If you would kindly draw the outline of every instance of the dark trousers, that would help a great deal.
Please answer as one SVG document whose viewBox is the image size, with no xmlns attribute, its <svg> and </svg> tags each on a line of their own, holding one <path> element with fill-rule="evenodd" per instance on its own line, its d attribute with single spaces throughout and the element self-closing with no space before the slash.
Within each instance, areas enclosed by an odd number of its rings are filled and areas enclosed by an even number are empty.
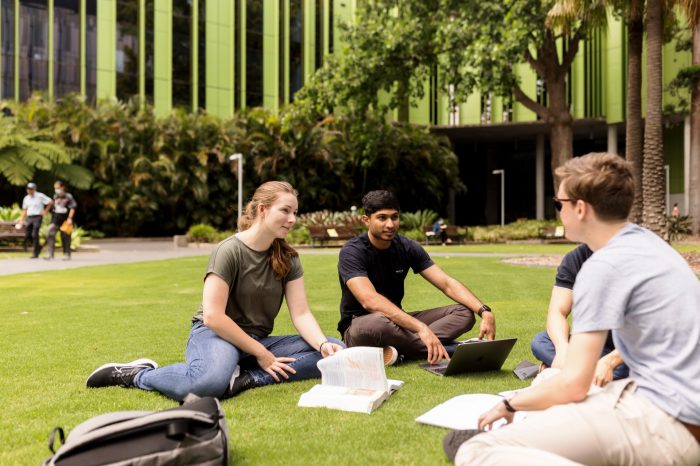
<svg viewBox="0 0 700 466">
<path fill-rule="evenodd" d="M 417 334 L 409 330 L 402 328 L 380 313 L 371 313 L 363 316 L 354 317 L 344 336 L 344 341 L 348 347 L 359 346 L 369 346 L 378 347 L 393 346 L 406 359 L 427 359 L 427 348 Z M 475 323 L 474 313 L 461 304 L 456 304 L 422 311 L 407 313 L 427 325 L 440 340 L 443 344 L 449 343 L 472 328 Z"/>
<path fill-rule="evenodd" d="M 27 249 L 27 245 L 31 240 L 33 247 L 32 257 L 37 257 L 41 250 L 40 240 L 39 235 L 42 219 L 42 215 L 35 215 L 26 217 L 25 233 L 24 244 L 25 250 Z"/>
<path fill-rule="evenodd" d="M 71 253 L 71 235 L 67 234 L 60 230 L 61 225 L 67 220 L 68 216 L 67 214 L 63 215 L 55 214 L 48 229 L 47 235 L 48 257 L 53 257 L 54 255 L 56 237 L 56 233 L 60 231 L 62 247 L 64 256 L 70 257 Z"/>
</svg>

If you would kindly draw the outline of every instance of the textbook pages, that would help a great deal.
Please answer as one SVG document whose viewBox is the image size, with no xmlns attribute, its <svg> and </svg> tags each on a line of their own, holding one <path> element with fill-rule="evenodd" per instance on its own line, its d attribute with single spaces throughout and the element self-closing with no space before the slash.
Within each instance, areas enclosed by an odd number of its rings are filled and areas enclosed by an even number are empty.
<svg viewBox="0 0 700 466">
<path fill-rule="evenodd" d="M 323 407 L 353 412 L 370 413 L 383 403 L 393 392 L 403 386 L 403 381 L 387 379 L 383 359 L 383 353 L 381 348 L 368 347 L 353 347 L 339 352 L 318 362 L 318 367 L 322 375 L 322 383 L 314 386 L 311 390 L 301 395 L 297 406 L 304 407 Z"/>
</svg>

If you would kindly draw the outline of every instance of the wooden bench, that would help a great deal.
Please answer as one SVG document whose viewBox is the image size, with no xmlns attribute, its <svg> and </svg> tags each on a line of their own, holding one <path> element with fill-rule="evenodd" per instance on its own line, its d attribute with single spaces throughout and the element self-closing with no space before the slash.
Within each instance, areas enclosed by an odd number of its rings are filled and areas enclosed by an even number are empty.
<svg viewBox="0 0 700 466">
<path fill-rule="evenodd" d="M 458 229 L 457 225 L 446 225 L 445 230 L 448 242 L 453 243 L 461 243 L 463 238 Z M 426 239 L 425 244 L 441 244 L 441 235 L 434 233 L 432 226 L 424 226 L 423 229 Z"/>
<path fill-rule="evenodd" d="M 311 246 L 315 247 L 317 243 L 321 247 L 326 243 L 332 241 L 345 241 L 356 236 L 354 231 L 351 227 L 340 225 L 309 225 L 308 227 L 311 238 Z"/>
<path fill-rule="evenodd" d="M 0 240 L 9 239 L 9 240 L 24 239 L 25 235 L 25 230 L 26 228 L 24 224 L 19 230 L 15 226 L 17 222 L 13 221 L 0 221 Z"/>
<path fill-rule="evenodd" d="M 565 238 L 565 232 L 563 226 L 555 226 L 551 225 L 545 227 L 540 230 L 539 235 L 542 240 L 547 243 L 554 243 L 552 244 L 561 243 L 569 243 L 570 241 Z"/>
</svg>

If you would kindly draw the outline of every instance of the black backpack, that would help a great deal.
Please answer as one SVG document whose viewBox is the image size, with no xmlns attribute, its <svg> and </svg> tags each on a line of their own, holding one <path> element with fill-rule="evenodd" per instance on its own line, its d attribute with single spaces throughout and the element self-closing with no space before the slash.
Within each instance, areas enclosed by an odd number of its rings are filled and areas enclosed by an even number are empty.
<svg viewBox="0 0 700 466">
<path fill-rule="evenodd" d="M 76 426 L 65 440 L 63 430 L 59 427 L 52 431 L 49 441 L 49 447 L 53 455 L 44 461 L 43 466 L 130 465 L 146 466 L 177 465 L 228 465 L 228 428 L 219 401 L 211 397 L 199 398 L 190 394 L 180 407 L 161 411 L 123 411 L 108 413 L 94 417 Z M 63 445 L 55 452 L 54 447 L 56 434 Z"/>
</svg>

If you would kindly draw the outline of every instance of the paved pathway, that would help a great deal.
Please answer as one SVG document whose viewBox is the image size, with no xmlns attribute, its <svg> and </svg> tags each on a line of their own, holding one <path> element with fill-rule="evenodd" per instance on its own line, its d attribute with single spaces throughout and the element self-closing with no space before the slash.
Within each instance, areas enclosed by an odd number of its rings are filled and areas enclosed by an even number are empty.
<svg viewBox="0 0 700 466">
<path fill-rule="evenodd" d="M 172 239 L 138 239 L 115 239 L 93 240 L 87 243 L 86 251 L 74 252 L 71 261 L 61 261 L 62 253 L 58 251 L 54 260 L 49 261 L 41 259 L 17 258 L 0 260 L 0 275 L 7 275 L 32 272 L 71 269 L 74 268 L 101 265 L 161 260 L 184 257 L 208 255 L 212 249 L 213 245 L 203 244 L 198 247 L 194 245 L 185 248 L 175 247 Z M 435 257 L 447 256 L 456 257 L 508 257 L 541 256 L 541 254 L 464 253 L 460 252 L 440 251 L 430 253 Z M 302 254 L 337 255 L 340 248 L 299 248 L 298 251 Z"/>
</svg>

